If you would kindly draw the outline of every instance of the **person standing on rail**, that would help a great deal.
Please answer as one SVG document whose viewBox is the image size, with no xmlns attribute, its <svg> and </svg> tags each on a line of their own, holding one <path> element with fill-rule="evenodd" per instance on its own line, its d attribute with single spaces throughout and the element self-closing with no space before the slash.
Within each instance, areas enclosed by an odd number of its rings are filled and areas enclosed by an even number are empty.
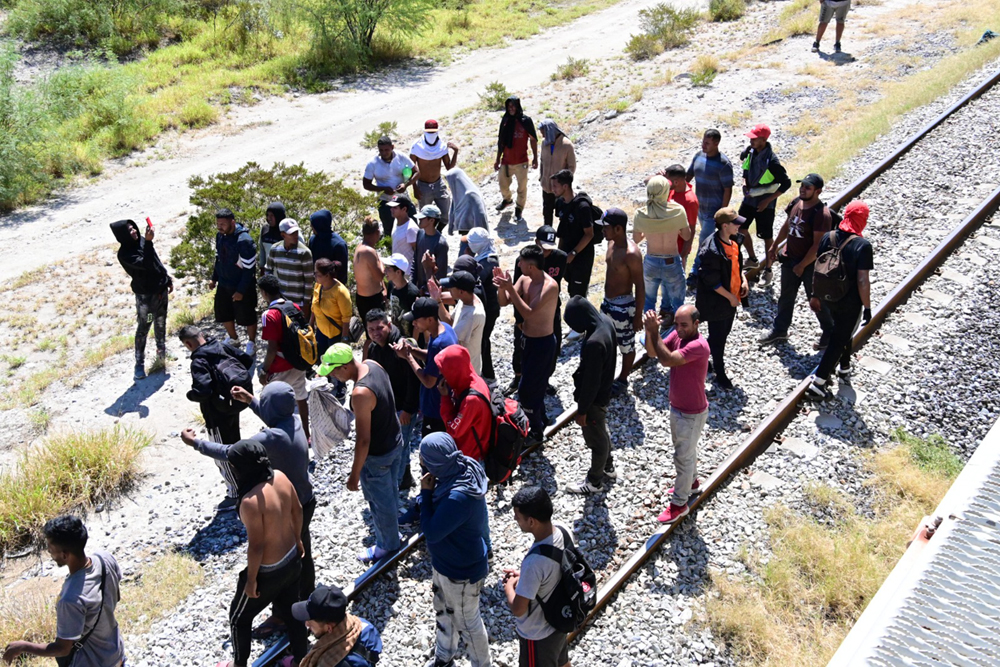
<svg viewBox="0 0 1000 667">
<path fill-rule="evenodd" d="M 512 304 L 522 316 L 522 374 L 518 391 L 520 403 L 529 420 L 531 430 L 527 439 L 526 445 L 542 443 L 543 431 L 547 423 L 544 400 L 548 383 L 554 367 L 553 361 L 556 349 L 554 330 L 554 320 L 558 298 L 558 286 L 554 279 L 544 271 L 544 254 L 537 245 L 530 245 L 521 249 L 518 262 L 523 275 L 514 284 L 508 272 L 495 269 L 494 281 L 499 289 L 500 306 Z"/>
<path fill-rule="evenodd" d="M 292 615 L 312 632 L 317 641 L 300 664 L 304 667 L 375 667 L 383 650 L 383 645 L 378 629 L 366 620 L 347 613 L 348 599 L 338 586 L 319 586 L 303 601 L 295 603 L 292 607 Z"/>
<path fill-rule="evenodd" d="M 377 142 L 378 153 L 366 166 L 362 181 L 364 190 L 379 193 L 378 215 L 381 221 L 383 234 L 387 237 L 391 235 L 393 220 L 388 203 L 394 195 L 404 193 L 420 176 L 418 167 L 406 156 L 394 151 L 394 142 L 387 136 L 381 136 Z M 416 211 L 410 210 L 411 216 Z"/>
<path fill-rule="evenodd" d="M 351 394 L 351 406 L 355 415 L 356 437 L 353 463 L 346 485 L 349 491 L 355 492 L 361 489 L 371 511 L 377 546 L 367 548 L 358 558 L 364 563 L 376 561 L 400 549 L 400 537 L 398 526 L 399 481 L 402 477 L 403 455 L 403 443 L 391 381 L 387 372 L 375 361 L 358 362 L 354 357 L 350 346 L 344 343 L 336 343 L 324 355 L 317 374 L 325 376 L 331 374 L 341 382 L 352 381 L 354 385 Z"/>
<path fill-rule="evenodd" d="M 820 242 L 832 228 L 832 216 L 829 208 L 819 199 L 825 182 L 821 177 L 813 172 L 800 181 L 799 196 L 790 202 L 786 208 L 787 216 L 768 255 L 769 265 L 776 257 L 781 264 L 781 286 L 776 313 L 771 331 L 759 339 L 761 345 L 776 343 L 787 339 L 793 315 L 795 302 L 800 286 L 804 289 L 807 299 L 811 299 L 814 265 Z M 814 350 L 826 349 L 833 327 L 833 322 L 827 307 L 821 303 L 821 308 L 816 314 L 822 332 L 819 342 L 813 345 Z M 779 244 L 787 238 L 783 254 L 778 252 Z"/>
<path fill-rule="evenodd" d="M 441 415 L 441 395 L 437 387 L 441 375 L 436 360 L 437 355 L 450 345 L 458 344 L 458 338 L 453 328 L 439 319 L 439 304 L 431 298 L 421 297 L 416 300 L 410 313 L 403 317 L 412 323 L 414 336 L 425 335 L 428 340 L 427 349 L 415 348 L 403 339 L 392 347 L 400 357 L 407 361 L 420 383 L 420 410 L 423 417 L 421 436 L 425 437 L 432 432 L 445 431 L 445 425 Z M 420 366 L 419 361 L 423 361 L 423 367 Z"/>
<path fill-rule="evenodd" d="M 528 147 L 530 143 L 532 155 L 530 169 L 538 169 L 538 144 L 536 131 L 532 119 L 523 112 L 520 99 L 516 96 L 511 96 L 504 102 L 505 113 L 501 120 L 498 135 L 498 148 L 493 169 L 498 172 L 498 181 L 502 199 L 496 210 L 500 213 L 512 203 L 511 184 L 516 177 L 517 182 L 517 193 L 514 218 L 515 223 L 521 221 L 527 197 L 529 164 L 528 159 Z"/>
<path fill-rule="evenodd" d="M 714 214 L 721 208 L 729 207 L 734 183 L 733 165 L 727 156 L 720 151 L 721 133 L 716 129 L 709 129 L 704 134 L 702 141 L 702 150 L 695 155 L 686 173 L 686 179 L 690 182 L 693 178 L 695 182 L 695 191 L 699 205 L 698 215 L 700 223 L 699 240 L 699 247 L 705 243 L 715 232 Z M 700 265 L 697 256 L 688 280 L 689 284 L 696 278 Z"/>
<path fill-rule="evenodd" d="M 464 642 L 472 667 L 489 667 L 491 660 L 488 635 L 480 611 L 480 596 L 489 567 L 487 554 L 489 539 L 488 514 L 485 496 L 488 485 L 486 474 L 479 463 L 459 451 L 453 438 L 446 433 L 433 433 L 423 439 L 420 446 L 420 461 L 427 471 L 420 480 L 420 524 L 431 559 L 432 571 L 433 606 L 436 614 L 436 656 L 425 667 L 452 667 L 459 652 L 459 639 Z"/>
<path fill-rule="evenodd" d="M 215 289 L 214 306 L 215 321 L 221 324 L 234 344 L 238 346 L 237 324 L 246 328 L 248 342 L 245 349 L 250 356 L 254 356 L 257 330 L 257 292 L 255 288 L 255 277 L 257 254 L 254 242 L 246 228 L 235 222 L 235 215 L 229 208 L 222 208 L 216 214 L 217 232 L 215 242 L 216 251 L 213 272 L 208 286 L 210 290 Z"/>
<path fill-rule="evenodd" d="M 540 160 L 540 179 L 542 191 L 543 211 L 543 224 L 549 226 L 553 223 L 557 197 L 552 187 L 552 176 L 559 171 L 567 170 L 575 174 L 576 166 L 576 159 L 574 145 L 552 120 L 543 120 L 538 128 L 543 137 Z"/>
<path fill-rule="evenodd" d="M 556 208 L 559 218 L 557 233 L 559 248 L 567 254 L 567 264 L 565 269 L 567 288 L 569 296 L 579 295 L 586 297 L 590 284 L 595 254 L 595 236 L 601 231 L 594 228 L 594 210 L 592 200 L 585 192 L 573 193 L 574 174 L 570 170 L 564 169 L 551 176 L 552 188 L 557 197 Z"/>
<path fill-rule="evenodd" d="M 87 528 L 79 518 L 67 514 L 47 521 L 43 529 L 47 550 L 57 567 L 68 566 L 69 574 L 63 584 L 56 606 L 56 639 L 47 645 L 25 641 L 14 641 L 5 646 L 2 657 L 8 665 L 24 655 L 56 659 L 60 664 L 102 667 L 125 667 L 125 657 L 123 641 L 115 615 L 120 593 L 121 572 L 115 558 L 108 552 L 93 552 L 89 558 L 85 551 L 88 540 Z"/>
<path fill-rule="evenodd" d="M 456 165 L 459 148 L 453 141 L 446 141 L 440 137 L 438 120 L 430 119 L 425 122 L 423 135 L 411 147 L 409 158 L 417 167 L 418 177 L 412 185 L 420 207 L 433 204 L 441 211 L 441 224 L 442 228 L 448 225 L 452 202 L 452 198 L 442 176 L 442 167 L 446 170 L 450 170 Z"/>
<path fill-rule="evenodd" d="M 718 231 L 700 246 L 698 258 L 702 267 L 698 275 L 696 306 L 701 318 L 708 326 L 708 340 L 716 383 L 721 389 L 728 390 L 735 388 L 725 370 L 724 354 L 726 342 L 732 328 L 740 301 L 748 292 L 748 284 L 742 269 L 741 236 L 739 230 L 744 221 L 732 207 L 726 207 L 717 211 L 713 225 Z"/>
<path fill-rule="evenodd" d="M 660 323 L 655 311 L 647 311 L 644 319 L 647 353 L 662 365 L 670 368 L 669 392 L 670 412 L 670 429 L 674 448 L 675 484 L 668 492 L 671 504 L 658 517 L 658 521 L 671 524 L 688 514 L 688 502 L 692 492 L 697 492 L 699 485 L 697 478 L 697 444 L 708 417 L 708 403 L 705 388 L 710 351 L 708 343 L 698 332 L 699 314 L 695 306 L 685 305 L 678 310 L 674 319 L 674 328 L 664 341 L 658 334 Z"/>
<path fill-rule="evenodd" d="M 632 238 L 636 244 L 646 239 L 646 253 L 642 263 L 644 286 L 643 312 L 655 309 L 657 293 L 661 291 L 659 317 L 667 329 L 672 324 L 674 313 L 684 302 L 686 294 L 683 262 L 678 247 L 678 239 L 690 239 L 692 234 L 683 207 L 670 199 L 670 183 L 663 175 L 651 177 L 646 186 L 648 204 L 635 212 Z"/>
<path fill-rule="evenodd" d="M 628 379 L 635 357 L 635 333 L 642 328 L 642 310 L 636 307 L 638 303 L 645 303 L 642 255 L 638 247 L 627 235 L 628 216 L 619 208 L 609 208 L 604 214 L 601 224 L 608 247 L 606 254 L 606 278 L 604 288 L 605 296 L 601 306 L 601 312 L 608 316 L 614 324 L 619 348 L 622 354 L 622 368 L 611 390 L 611 396 L 616 397 L 628 389 Z"/>
<path fill-rule="evenodd" d="M 566 492 L 586 494 L 599 492 L 606 480 L 613 480 L 617 478 L 611 451 L 611 441 L 607 426 L 607 407 L 611 397 L 617 361 L 616 345 L 617 335 L 614 322 L 607 315 L 600 313 L 586 298 L 575 296 L 568 301 L 565 314 L 565 320 L 570 329 L 584 333 L 581 345 L 579 367 L 573 375 L 575 388 L 574 397 L 577 404 L 576 422 L 581 426 L 584 442 L 591 451 L 591 465 L 586 477 L 582 482 L 565 487 Z"/>
<path fill-rule="evenodd" d="M 750 138 L 749 145 L 741 153 L 743 180 L 743 200 L 737 213 L 746 220 L 743 227 L 744 243 L 748 257 L 747 263 L 752 270 L 759 268 L 752 237 L 748 232 L 750 224 L 756 222 L 756 236 L 763 240 L 765 256 L 763 279 L 768 282 L 772 276 L 771 264 L 767 261 L 772 244 L 776 202 L 779 196 L 791 188 L 791 182 L 768 140 L 771 134 L 770 128 L 764 124 L 758 124 L 749 132 L 744 135 Z"/>
<path fill-rule="evenodd" d="M 810 306 L 817 313 L 826 302 L 833 321 L 829 344 L 823 355 L 816 373 L 807 392 L 807 397 L 822 400 L 830 396 L 827 384 L 838 361 L 837 376 L 842 381 L 849 380 L 852 370 L 851 364 L 852 338 L 860 314 L 863 326 L 867 324 L 872 318 L 869 273 L 873 268 L 873 250 L 870 242 L 861 236 L 869 218 L 869 208 L 865 202 L 857 199 L 846 206 L 842 220 L 837 230 L 826 235 L 820 244 L 818 252 L 820 257 L 839 248 L 839 260 L 844 268 L 844 293 L 839 299 L 831 300 L 829 287 L 820 279 L 815 279 Z"/>
</svg>

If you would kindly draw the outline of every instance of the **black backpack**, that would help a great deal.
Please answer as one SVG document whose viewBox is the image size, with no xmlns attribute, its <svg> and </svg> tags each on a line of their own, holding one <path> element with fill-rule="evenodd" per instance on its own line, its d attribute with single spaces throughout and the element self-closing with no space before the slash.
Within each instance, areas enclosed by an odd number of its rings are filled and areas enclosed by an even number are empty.
<svg viewBox="0 0 1000 667">
<path fill-rule="evenodd" d="M 253 394 L 253 383 L 250 369 L 253 364 L 253 358 L 244 351 L 224 343 L 222 345 L 225 355 L 217 364 L 208 366 L 212 381 L 212 386 L 214 397 L 212 402 L 215 409 L 224 414 L 236 414 L 247 408 L 248 404 L 233 399 L 231 393 L 232 387 L 239 386 Z"/>
<path fill-rule="evenodd" d="M 842 251 L 857 236 L 851 233 L 840 245 L 836 245 L 836 230 L 828 233 L 829 247 L 817 256 L 815 260 L 813 278 L 813 295 L 822 301 L 829 302 L 838 302 L 850 291 L 851 286 L 843 260 Z"/>
<path fill-rule="evenodd" d="M 589 247 L 595 247 L 599 244 L 604 241 L 603 227 L 596 222 L 602 219 L 604 212 L 601 208 L 594 204 L 590 197 L 584 191 L 578 194 L 584 195 L 590 203 L 591 214 L 594 222 L 593 226 L 594 234 L 588 246 Z"/>
<path fill-rule="evenodd" d="M 319 359 L 318 349 L 314 330 L 306 320 L 302 312 L 292 303 L 287 300 L 273 307 L 281 313 L 283 322 L 282 335 L 280 343 L 280 350 L 285 359 L 297 370 L 310 370 Z"/>
<path fill-rule="evenodd" d="M 507 481 L 520 462 L 525 442 L 530 426 L 526 415 L 518 402 L 509 398 L 505 398 L 494 382 L 486 381 L 490 394 L 490 399 L 471 387 L 460 396 L 460 402 L 468 395 L 476 396 L 488 403 L 493 418 L 488 442 L 482 444 L 473 429 L 473 434 L 483 458 L 483 467 L 490 482 L 497 484 Z"/>
<path fill-rule="evenodd" d="M 569 532 L 561 526 L 557 526 L 563 537 L 564 549 L 559 549 L 551 545 L 536 545 L 528 553 L 536 553 L 560 563 L 561 579 L 546 601 L 536 596 L 536 600 L 542 609 L 545 620 L 559 632 L 567 633 L 574 632 L 581 627 L 589 614 L 595 608 L 597 594 L 596 575 L 582 554 L 573 542 Z"/>
</svg>

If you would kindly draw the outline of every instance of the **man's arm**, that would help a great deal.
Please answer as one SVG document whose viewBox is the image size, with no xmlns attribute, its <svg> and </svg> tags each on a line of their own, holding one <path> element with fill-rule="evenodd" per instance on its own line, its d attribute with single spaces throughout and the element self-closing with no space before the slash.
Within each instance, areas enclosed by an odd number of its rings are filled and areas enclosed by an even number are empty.
<svg viewBox="0 0 1000 667">
<path fill-rule="evenodd" d="M 531 166 L 533 169 L 538 167 L 538 142 L 536 136 L 529 136 L 529 142 L 533 156 Z"/>
<path fill-rule="evenodd" d="M 263 373 L 267 374 L 279 350 L 279 342 L 274 340 L 268 340 L 266 350 L 265 357 L 261 367 Z"/>
<path fill-rule="evenodd" d="M 255 598 L 259 597 L 257 589 L 257 578 L 265 547 L 265 535 L 261 503 L 261 491 L 245 496 L 240 504 L 240 517 L 245 526 L 247 533 L 247 574 L 245 592 L 248 598 Z"/>
<path fill-rule="evenodd" d="M 626 255 L 626 261 L 632 281 L 635 296 L 636 312 L 634 319 L 633 326 L 635 331 L 639 331 L 642 326 L 642 306 L 645 301 L 645 290 L 643 270 L 642 256 L 638 248 L 632 248 Z"/>
<path fill-rule="evenodd" d="M 733 186 L 723 188 L 722 208 L 729 207 L 733 190 Z"/>
<path fill-rule="evenodd" d="M 372 178 L 365 177 L 363 180 L 363 190 L 391 195 L 396 191 L 392 187 L 386 186 L 379 186 L 374 184 Z"/>
<path fill-rule="evenodd" d="M 813 242 L 809 250 L 804 257 L 793 269 L 796 274 L 797 275 L 801 276 L 805 269 L 816 260 L 818 248 L 826 232 L 813 232 Z"/>
<path fill-rule="evenodd" d="M 438 378 L 429 375 L 425 373 L 424 369 L 419 366 L 415 357 L 419 350 L 407 345 L 404 358 L 410 366 L 414 374 L 423 386 L 429 389 L 436 387 L 438 382 Z M 426 360 L 426 352 L 422 351 L 424 358 Z"/>
<path fill-rule="evenodd" d="M 299 555 L 304 557 L 305 553 L 304 546 L 301 539 L 302 531 L 303 517 L 302 506 L 298 498 L 297 492 L 292 486 L 291 499 L 291 504 L 292 524 L 296 538 Z"/>
<path fill-rule="evenodd" d="M 70 654 L 74 645 L 74 640 L 64 639 L 57 639 L 46 645 L 23 641 L 15 641 L 7 645 L 3 654 L 3 660 L 10 664 L 21 655 L 25 654 L 40 657 L 64 657 Z"/>
<path fill-rule="evenodd" d="M 655 311 L 649 311 L 644 315 L 645 334 L 645 344 L 648 355 L 657 359 L 662 366 L 673 367 L 684 365 L 687 361 L 678 351 L 669 351 L 659 333 L 660 318 Z"/>
<path fill-rule="evenodd" d="M 257 257 L 257 250 L 252 238 L 245 232 L 240 235 L 237 245 L 239 257 L 238 263 L 241 270 L 241 277 L 233 300 L 240 300 L 254 289 Z M 239 299 L 235 297 L 239 295 Z"/>
<path fill-rule="evenodd" d="M 583 237 L 574 249 L 574 255 L 581 253 L 591 242 L 595 235 L 595 229 L 593 225 L 585 228 L 583 232 Z"/>
<path fill-rule="evenodd" d="M 355 491 L 359 490 L 360 473 L 367 458 L 370 446 L 371 430 L 371 414 L 376 404 L 376 398 L 366 386 L 352 391 L 351 404 L 355 414 L 356 438 L 354 456 L 350 475 L 347 484 L 348 490 Z"/>
<path fill-rule="evenodd" d="M 454 168 L 457 164 L 457 159 L 459 151 L 459 146 L 450 140 L 447 144 L 447 148 L 451 149 L 453 153 L 449 155 L 447 152 L 442 159 L 442 163 L 447 170 Z"/>
<path fill-rule="evenodd" d="M 310 251 L 306 250 L 301 257 L 301 269 L 303 276 L 304 287 L 303 308 L 303 313 L 308 320 L 311 313 L 311 306 L 313 295 L 315 278 L 313 257 Z"/>
<path fill-rule="evenodd" d="M 870 291 L 870 287 L 869 270 L 857 270 L 857 281 L 858 289 L 864 309 L 870 311 L 871 306 Z"/>
</svg>

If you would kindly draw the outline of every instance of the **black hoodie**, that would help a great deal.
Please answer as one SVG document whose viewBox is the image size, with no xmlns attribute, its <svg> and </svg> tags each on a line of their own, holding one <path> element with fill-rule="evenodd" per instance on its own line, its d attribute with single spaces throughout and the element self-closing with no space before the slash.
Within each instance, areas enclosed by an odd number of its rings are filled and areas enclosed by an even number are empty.
<svg viewBox="0 0 1000 667">
<path fill-rule="evenodd" d="M 131 220 L 119 220 L 109 225 L 121 245 L 117 255 L 119 262 L 132 279 L 131 284 L 132 291 L 137 294 L 158 294 L 165 290 L 173 282 L 159 258 L 152 242 L 144 239 L 135 222 Z M 130 227 L 135 229 L 138 234 L 138 241 L 132 238 L 129 231 Z"/>
<path fill-rule="evenodd" d="M 219 386 L 214 380 L 216 375 L 215 370 L 223 359 L 234 358 L 249 370 L 253 364 L 253 358 L 241 349 L 226 345 L 212 338 L 208 338 L 205 344 L 196 349 L 191 355 L 192 388 L 187 393 L 188 400 L 200 403 L 207 401 L 213 409 L 224 414 L 231 414 L 246 407 L 246 404 L 236 403 L 231 397 L 221 395 Z"/>
<path fill-rule="evenodd" d="M 323 258 L 338 262 L 342 265 L 336 274 L 337 280 L 346 286 L 348 275 L 348 246 L 344 239 L 337 233 L 332 230 L 332 213 L 325 208 L 314 213 L 310 217 L 310 223 L 312 227 L 313 233 L 308 242 L 308 246 L 314 261 Z"/>
<path fill-rule="evenodd" d="M 511 96 L 505 101 L 504 108 L 505 112 L 499 127 L 498 140 L 498 145 L 499 149 L 511 148 L 513 145 L 515 130 L 515 121 L 520 121 L 526 133 L 537 140 L 537 134 L 532 119 L 528 116 L 524 114 L 519 98 L 515 96 Z M 513 116 L 506 112 L 507 104 L 511 102 L 515 103 L 516 112 Z"/>
<path fill-rule="evenodd" d="M 729 288 L 732 274 L 732 264 L 725 252 L 720 236 L 722 230 L 718 230 L 699 249 L 698 256 L 700 261 L 695 306 L 699 313 L 699 319 L 704 322 L 720 321 L 732 318 L 736 312 L 736 308 L 732 306 L 726 298 L 715 291 L 718 286 Z M 738 250 L 739 274 L 743 270 L 742 238 L 732 241 Z"/>
<path fill-rule="evenodd" d="M 580 365 L 573 375 L 575 385 L 574 398 L 578 405 L 578 409 L 582 414 L 592 405 L 606 407 L 610 401 L 612 384 L 615 378 L 617 355 L 617 345 L 614 325 L 608 317 L 597 310 L 587 299 L 577 295 L 570 298 L 565 309 L 564 320 L 573 331 L 584 332 L 580 355 Z"/>
</svg>

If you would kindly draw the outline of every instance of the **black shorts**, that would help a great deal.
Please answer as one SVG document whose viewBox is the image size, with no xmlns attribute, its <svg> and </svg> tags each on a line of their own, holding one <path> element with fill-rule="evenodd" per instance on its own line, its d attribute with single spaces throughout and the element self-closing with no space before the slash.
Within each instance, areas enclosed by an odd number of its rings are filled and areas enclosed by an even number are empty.
<svg viewBox="0 0 1000 667">
<path fill-rule="evenodd" d="M 363 326 L 366 326 L 365 319 L 366 315 L 370 310 L 379 309 L 385 309 L 385 302 L 384 295 L 380 293 L 372 296 L 366 296 L 356 295 L 356 304 L 359 316 Z"/>
<path fill-rule="evenodd" d="M 221 285 L 217 285 L 214 301 L 214 313 L 216 322 L 234 322 L 241 326 L 249 327 L 258 324 L 257 303 L 257 293 L 255 288 L 249 289 L 247 294 L 243 294 L 243 298 L 239 301 L 233 301 L 234 291 Z"/>
<path fill-rule="evenodd" d="M 770 207 L 761 212 L 757 211 L 756 205 L 752 205 L 745 202 L 739 208 L 738 215 L 745 218 L 746 221 L 740 228 L 742 232 L 748 230 L 751 223 L 756 222 L 756 236 L 761 239 L 769 240 L 773 239 L 773 227 L 775 216 L 775 207 Z"/>
<path fill-rule="evenodd" d="M 555 632 L 542 640 L 528 640 L 519 636 L 520 653 L 519 658 L 519 667 L 562 667 L 569 662 L 567 638 L 567 633 Z"/>
</svg>

